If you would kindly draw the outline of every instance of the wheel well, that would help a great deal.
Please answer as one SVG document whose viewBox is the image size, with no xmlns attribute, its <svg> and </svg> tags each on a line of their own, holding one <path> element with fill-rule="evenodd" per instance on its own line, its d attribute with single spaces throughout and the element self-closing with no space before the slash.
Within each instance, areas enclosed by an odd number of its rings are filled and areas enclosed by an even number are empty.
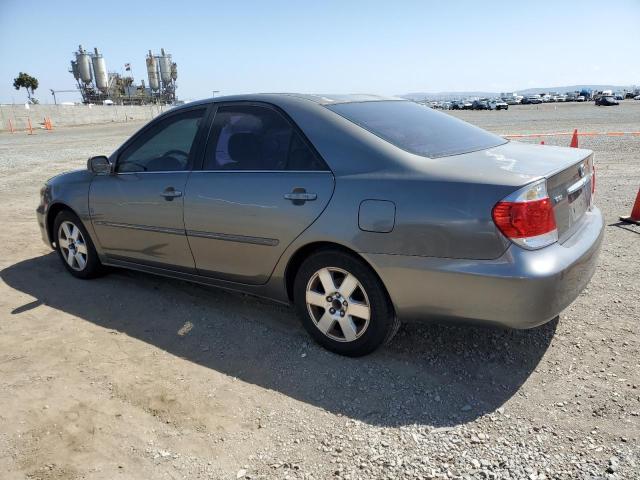
<svg viewBox="0 0 640 480">
<path fill-rule="evenodd" d="M 368 266 L 369 266 L 385 288 L 385 294 L 389 295 L 384 284 L 375 270 L 361 255 L 349 248 L 342 245 L 330 242 L 316 242 L 305 245 L 296 251 L 289 261 L 285 273 L 285 279 L 288 299 L 293 302 L 293 294 L 295 278 L 300 267 L 306 258 L 319 251 L 326 250 L 338 250 L 347 253 L 356 257 L 363 261 Z"/>
<path fill-rule="evenodd" d="M 47 213 L 46 222 L 46 226 L 49 240 L 52 245 L 56 244 L 55 243 L 54 226 L 55 219 L 60 212 L 66 210 L 72 212 L 74 211 L 68 206 L 61 203 L 57 203 L 50 206 Z"/>
</svg>

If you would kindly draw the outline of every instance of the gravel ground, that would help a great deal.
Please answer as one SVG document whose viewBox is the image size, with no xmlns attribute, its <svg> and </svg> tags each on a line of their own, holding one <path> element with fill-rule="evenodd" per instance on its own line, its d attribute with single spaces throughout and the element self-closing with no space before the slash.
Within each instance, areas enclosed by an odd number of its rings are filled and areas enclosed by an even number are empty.
<svg viewBox="0 0 640 480">
<path fill-rule="evenodd" d="M 640 137 L 581 137 L 580 144 L 597 152 L 597 202 L 608 219 L 599 268 L 586 291 L 556 321 L 529 331 L 454 325 L 404 325 L 390 346 L 364 359 L 347 359 L 327 352 L 311 343 L 289 308 L 250 297 L 122 270 L 92 282 L 78 281 L 66 273 L 56 257 L 42 244 L 33 214 L 42 181 L 57 173 L 83 165 L 89 155 L 110 152 L 140 125 L 128 124 L 70 128 L 26 134 L 0 134 L 0 210 L 4 225 L 0 232 L 0 421 L 0 471 L 5 479 L 211 478 L 346 479 L 444 478 L 457 479 L 631 479 L 640 477 L 640 340 L 640 227 L 618 223 L 618 215 L 629 213 L 640 182 Z M 456 115 L 498 133 L 640 130 L 640 102 L 626 101 L 619 107 L 568 104 L 512 107 L 506 112 L 460 112 Z M 547 137 L 546 144 L 568 145 L 569 137 Z"/>
</svg>

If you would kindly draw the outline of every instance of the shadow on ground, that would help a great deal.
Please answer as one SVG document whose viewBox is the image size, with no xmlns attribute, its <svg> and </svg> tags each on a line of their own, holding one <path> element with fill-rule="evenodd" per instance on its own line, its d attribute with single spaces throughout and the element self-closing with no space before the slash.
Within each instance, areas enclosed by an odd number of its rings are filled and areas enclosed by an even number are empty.
<svg viewBox="0 0 640 480">
<path fill-rule="evenodd" d="M 634 224 L 624 221 L 619 221 L 619 222 L 608 224 L 608 226 L 616 227 L 633 233 L 640 234 L 640 230 L 634 229 Z"/>
<path fill-rule="evenodd" d="M 91 281 L 76 280 L 65 271 L 54 253 L 26 260 L 2 270 L 0 276 L 8 286 L 32 296 L 34 300 L 12 310 L 12 321 L 18 321 L 21 314 L 44 304 L 105 328 L 119 331 L 192 362 L 347 417 L 375 425 L 392 426 L 418 424 L 440 427 L 458 425 L 494 411 L 517 392 L 534 370 L 550 344 L 557 325 L 557 320 L 533 330 L 519 331 L 487 327 L 440 325 L 405 325 L 390 345 L 369 357 L 353 359 L 336 356 L 312 344 L 290 308 L 247 296 L 135 272 L 116 271 L 105 277 Z"/>
</svg>

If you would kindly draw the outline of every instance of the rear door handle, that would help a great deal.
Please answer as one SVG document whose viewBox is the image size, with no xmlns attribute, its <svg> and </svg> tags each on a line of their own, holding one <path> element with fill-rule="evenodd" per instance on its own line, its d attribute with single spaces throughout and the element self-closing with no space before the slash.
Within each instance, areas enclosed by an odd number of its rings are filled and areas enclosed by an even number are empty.
<svg viewBox="0 0 640 480">
<path fill-rule="evenodd" d="M 312 201 L 317 199 L 317 194 L 313 193 L 289 193 L 284 195 L 284 199 L 291 200 Z"/>
<path fill-rule="evenodd" d="M 182 192 L 177 190 L 176 191 L 174 187 L 167 187 L 160 195 L 166 199 L 164 200 L 171 201 L 173 200 L 173 198 L 180 197 L 182 196 Z"/>
<path fill-rule="evenodd" d="M 308 201 L 313 201 L 317 199 L 317 194 L 313 193 L 309 193 L 303 188 L 294 188 L 292 192 L 284 195 L 284 198 L 291 201 L 295 205 L 301 205 Z"/>
</svg>

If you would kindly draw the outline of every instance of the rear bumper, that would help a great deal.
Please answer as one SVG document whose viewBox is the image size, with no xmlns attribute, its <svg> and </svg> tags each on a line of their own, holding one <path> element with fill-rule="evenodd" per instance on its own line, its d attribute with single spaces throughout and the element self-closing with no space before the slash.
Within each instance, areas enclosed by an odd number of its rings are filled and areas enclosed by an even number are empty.
<svg viewBox="0 0 640 480">
<path fill-rule="evenodd" d="M 599 209 L 595 208 L 585 214 L 581 227 L 562 244 L 557 243 L 539 250 L 529 251 L 513 245 L 500 257 L 494 260 L 468 260 L 380 254 L 364 254 L 365 258 L 373 265 L 387 288 L 397 313 L 402 320 L 417 320 L 433 317 L 452 317 L 487 321 L 517 328 L 527 328 L 542 324 L 554 318 L 576 298 L 589 282 L 595 270 L 604 230 L 604 219 Z"/>
</svg>

